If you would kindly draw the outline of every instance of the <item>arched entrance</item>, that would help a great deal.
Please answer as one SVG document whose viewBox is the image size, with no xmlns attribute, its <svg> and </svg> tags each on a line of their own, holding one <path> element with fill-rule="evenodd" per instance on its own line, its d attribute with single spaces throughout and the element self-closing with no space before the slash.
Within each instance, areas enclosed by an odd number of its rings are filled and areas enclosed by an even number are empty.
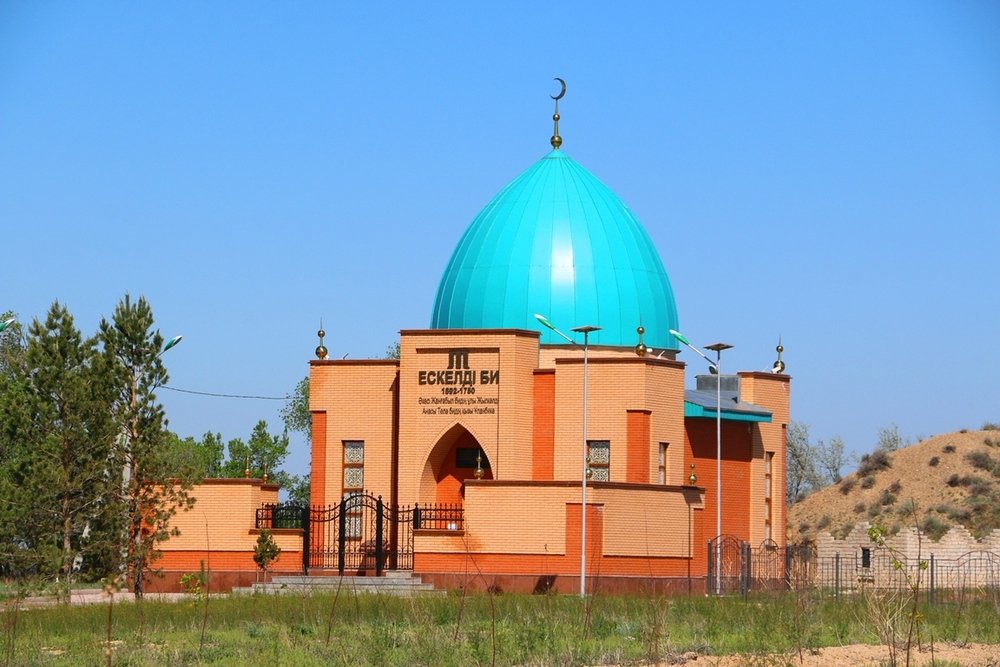
<svg viewBox="0 0 1000 667">
<path fill-rule="evenodd" d="M 447 503 L 462 503 L 464 498 L 464 486 L 465 480 L 476 477 L 477 468 L 482 472 L 482 479 L 493 479 L 490 462 L 486 454 L 475 437 L 462 424 L 456 424 L 441 436 L 429 455 L 425 466 L 421 488 L 421 496 L 424 502 Z"/>
</svg>

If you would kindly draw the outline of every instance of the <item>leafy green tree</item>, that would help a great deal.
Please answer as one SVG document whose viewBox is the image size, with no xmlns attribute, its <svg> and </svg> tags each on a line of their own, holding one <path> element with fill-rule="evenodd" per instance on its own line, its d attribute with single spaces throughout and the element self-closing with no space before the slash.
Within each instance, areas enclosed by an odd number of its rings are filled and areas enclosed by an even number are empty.
<svg viewBox="0 0 1000 667">
<path fill-rule="evenodd" d="M 816 467 L 814 449 L 809 442 L 809 427 L 806 423 L 792 421 L 789 425 L 787 432 L 787 469 L 786 502 L 790 504 L 798 500 L 822 485 L 821 476 Z"/>
<path fill-rule="evenodd" d="M 311 429 L 312 419 L 309 404 L 309 377 L 307 376 L 298 382 L 288 401 L 280 410 L 280 415 L 287 431 L 301 432 L 311 439 Z"/>
<path fill-rule="evenodd" d="M 168 381 L 168 375 L 161 358 L 164 341 L 159 331 L 153 329 L 153 313 L 144 296 L 133 302 L 127 293 L 118 304 L 111 320 L 101 320 L 98 334 L 115 394 L 110 409 L 119 431 L 112 470 L 122 470 L 119 498 L 125 541 L 123 554 L 128 583 L 137 597 L 142 597 L 144 580 L 156 555 L 156 545 L 170 537 L 169 520 L 178 510 L 189 508 L 194 500 L 189 496 L 190 480 L 179 479 L 168 441 L 164 411 L 155 394 L 155 389 Z"/>
<path fill-rule="evenodd" d="M 389 345 L 386 350 L 384 357 L 386 359 L 393 359 L 397 360 L 400 359 L 401 349 L 401 344 L 399 340 L 394 343 Z"/>
<path fill-rule="evenodd" d="M 291 504 L 302 506 L 309 505 L 311 500 L 310 475 L 308 474 L 302 476 L 294 475 L 290 475 L 288 479 L 287 486 L 283 487 L 287 492 L 287 497 L 286 501 Z"/>
<path fill-rule="evenodd" d="M 266 420 L 260 420 L 255 426 L 249 439 L 245 444 L 239 437 L 228 442 L 228 459 L 223 466 L 223 475 L 227 477 L 243 477 L 245 469 L 249 469 L 253 477 L 260 477 L 266 472 L 272 482 L 286 486 L 289 475 L 279 469 L 287 455 L 289 442 L 287 432 L 272 436 L 268 431 L 268 426 Z"/>
<path fill-rule="evenodd" d="M 189 436 L 183 439 L 175 433 L 170 432 L 167 436 L 169 448 L 173 451 L 173 458 L 179 476 L 189 477 L 194 481 L 199 481 L 205 478 L 215 478 L 223 476 L 222 470 L 225 448 L 220 433 L 207 432 L 200 441 Z"/>
<path fill-rule="evenodd" d="M 841 470 L 852 462 L 853 457 L 845 452 L 844 442 L 839 436 L 835 436 L 826 443 L 820 439 L 814 447 L 816 463 L 825 484 L 835 484 L 840 482 L 842 478 Z"/>
</svg>

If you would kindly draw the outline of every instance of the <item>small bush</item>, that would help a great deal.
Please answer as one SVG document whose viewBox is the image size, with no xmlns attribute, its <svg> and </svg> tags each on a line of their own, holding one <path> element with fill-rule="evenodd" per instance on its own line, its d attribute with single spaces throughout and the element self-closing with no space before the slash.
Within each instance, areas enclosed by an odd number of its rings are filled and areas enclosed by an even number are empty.
<svg viewBox="0 0 1000 667">
<path fill-rule="evenodd" d="M 945 445 L 942 451 L 945 453 L 953 453 L 956 451 L 956 447 L 953 445 Z"/>
<path fill-rule="evenodd" d="M 959 486 L 960 482 L 960 477 L 956 474 L 951 474 L 946 481 L 946 484 L 950 487 L 955 487 Z"/>
<path fill-rule="evenodd" d="M 881 493 L 879 498 L 878 503 L 883 506 L 888 506 L 894 504 L 897 500 L 896 496 L 887 489 Z"/>
<path fill-rule="evenodd" d="M 939 463 L 939 457 L 935 456 L 928 461 L 928 465 L 931 467 L 936 467 Z"/>
<path fill-rule="evenodd" d="M 844 523 L 836 530 L 831 533 L 835 538 L 840 539 L 844 539 L 850 534 L 854 527 L 854 523 Z"/>
<path fill-rule="evenodd" d="M 968 432 L 968 429 L 964 429 L 964 428 L 959 430 L 959 433 L 963 433 L 963 434 Z"/>
<path fill-rule="evenodd" d="M 802 522 L 801 524 L 800 522 L 798 529 L 800 533 L 807 533 L 810 528 L 810 524 L 806 522 Z"/>
<path fill-rule="evenodd" d="M 988 421 L 983 424 L 982 430 L 1000 430 L 1000 423 L 990 422 Z"/>
<path fill-rule="evenodd" d="M 893 494 L 899 494 L 902 488 L 899 480 L 895 480 L 888 488 L 888 491 Z"/>
<path fill-rule="evenodd" d="M 987 446 L 992 448 L 996 446 L 998 443 L 991 438 L 987 436 L 984 440 L 984 444 Z"/>
<path fill-rule="evenodd" d="M 869 489 L 873 487 L 875 483 L 874 477 L 864 477 L 861 482 L 861 489 Z"/>
<path fill-rule="evenodd" d="M 985 496 L 990 494 L 993 489 L 992 485 L 988 481 L 982 480 L 974 483 L 969 486 L 969 493 L 974 496 Z"/>
<path fill-rule="evenodd" d="M 877 451 L 862 456 L 860 462 L 857 472 L 858 476 L 863 477 L 867 477 L 883 470 L 889 469 L 891 465 L 887 452 L 883 450 L 875 450 Z"/>
<path fill-rule="evenodd" d="M 909 498 L 900 503 L 897 509 L 897 512 L 900 516 L 905 517 L 909 516 L 915 513 L 917 506 L 915 499 Z"/>
<path fill-rule="evenodd" d="M 869 518 L 875 518 L 879 516 L 881 512 L 881 506 L 877 503 L 873 503 L 868 509 L 867 514 Z"/>
<path fill-rule="evenodd" d="M 969 463 L 975 468 L 983 470 L 988 472 L 992 472 L 996 464 L 995 460 L 986 452 L 981 450 L 977 450 L 966 454 L 964 458 Z"/>
<path fill-rule="evenodd" d="M 823 515 L 818 521 L 816 527 L 819 531 L 820 530 L 827 528 L 830 524 L 832 520 L 828 515 Z"/>
<path fill-rule="evenodd" d="M 861 513 L 865 511 L 866 507 L 865 503 L 863 502 L 859 502 L 854 506 L 853 511 L 856 513 Z"/>
<path fill-rule="evenodd" d="M 950 528 L 948 524 L 937 517 L 932 515 L 927 515 L 919 525 L 919 528 L 933 541 L 938 541 L 947 533 Z"/>
<path fill-rule="evenodd" d="M 853 478 L 846 478 L 841 481 L 839 488 L 840 492 L 844 495 L 848 495 L 852 491 L 856 484 L 856 480 Z"/>
<path fill-rule="evenodd" d="M 972 514 L 971 510 L 967 508 L 955 507 L 950 507 L 946 515 L 950 520 L 962 523 L 966 522 L 971 518 Z"/>
</svg>

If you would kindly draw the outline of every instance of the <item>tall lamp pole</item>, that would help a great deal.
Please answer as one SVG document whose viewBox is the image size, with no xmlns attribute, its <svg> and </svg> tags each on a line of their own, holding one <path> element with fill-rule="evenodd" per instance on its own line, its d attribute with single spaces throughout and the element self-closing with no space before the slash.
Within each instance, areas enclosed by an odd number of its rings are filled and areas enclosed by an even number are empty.
<svg viewBox="0 0 1000 667">
<path fill-rule="evenodd" d="M 717 393 L 716 414 L 716 505 L 717 515 L 715 544 L 716 595 L 721 594 L 721 549 L 720 538 L 722 533 L 721 520 L 722 495 L 721 474 L 721 460 L 722 456 L 721 443 L 721 352 L 734 346 L 724 343 L 714 343 L 704 348 L 716 352 L 717 358 L 715 362 L 709 359 L 706 355 L 696 348 L 678 331 L 671 329 L 670 332 L 673 337 L 703 358 L 710 365 L 710 369 L 716 376 Z"/>
<path fill-rule="evenodd" d="M 580 597 L 586 597 L 586 498 L 588 471 L 587 411 L 588 385 L 588 363 L 589 333 L 600 330 L 600 326 L 586 325 L 572 328 L 571 331 L 584 334 L 584 342 L 582 348 L 578 343 L 558 329 L 542 315 L 534 314 L 536 320 L 575 346 L 583 350 L 583 422 L 582 426 L 583 438 L 581 487 L 581 546 L 580 569 Z"/>
</svg>

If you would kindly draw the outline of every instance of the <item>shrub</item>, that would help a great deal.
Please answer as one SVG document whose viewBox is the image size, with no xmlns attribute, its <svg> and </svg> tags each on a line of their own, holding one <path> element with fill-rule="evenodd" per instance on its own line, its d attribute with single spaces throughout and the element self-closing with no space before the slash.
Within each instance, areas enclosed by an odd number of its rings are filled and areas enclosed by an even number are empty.
<svg viewBox="0 0 1000 667">
<path fill-rule="evenodd" d="M 966 522 L 971 518 L 972 514 L 971 510 L 967 508 L 956 507 L 952 507 L 947 511 L 946 515 L 950 520 L 962 523 Z"/>
<path fill-rule="evenodd" d="M 936 455 L 929 460 L 928 465 L 931 467 L 936 467 L 939 463 L 939 459 Z"/>
<path fill-rule="evenodd" d="M 807 533 L 810 527 L 810 524 L 806 522 L 802 522 L 801 524 L 800 522 L 798 529 L 800 533 Z"/>
<path fill-rule="evenodd" d="M 853 511 L 856 513 L 861 513 L 865 511 L 866 507 L 865 503 L 863 502 L 859 502 L 854 506 Z"/>
<path fill-rule="evenodd" d="M 946 484 L 950 487 L 955 487 L 959 486 L 960 482 L 960 477 L 956 474 L 951 474 L 946 481 Z"/>
<path fill-rule="evenodd" d="M 944 446 L 942 451 L 945 453 L 953 453 L 956 451 L 956 447 L 953 445 L 948 444 Z"/>
<path fill-rule="evenodd" d="M 867 477 L 877 472 L 890 468 L 891 464 L 887 452 L 883 450 L 876 450 L 876 451 L 862 456 L 860 462 L 857 472 L 858 476 L 863 477 Z"/>
<path fill-rule="evenodd" d="M 967 431 L 969 430 L 964 428 L 959 430 L 959 433 L 964 433 L 962 434 L 969 432 Z"/>
<path fill-rule="evenodd" d="M 1000 423 L 990 422 L 988 421 L 983 424 L 982 430 L 1000 430 Z"/>
<path fill-rule="evenodd" d="M 937 517 L 932 515 L 928 515 L 920 522 L 919 527 L 932 541 L 939 541 L 948 531 L 950 527 L 948 524 Z"/>
<path fill-rule="evenodd" d="M 848 495 L 852 491 L 856 484 L 856 480 L 853 478 L 846 478 L 840 482 L 839 488 L 840 492 L 844 495 Z"/>
<path fill-rule="evenodd" d="M 996 464 L 995 460 L 986 451 L 978 450 L 966 454 L 964 458 L 968 462 L 975 468 L 983 470 L 988 472 L 992 472 Z"/>
<path fill-rule="evenodd" d="M 994 448 L 997 444 L 997 442 L 992 439 L 993 438 L 987 437 L 984 440 L 984 444 L 989 447 Z"/>
<path fill-rule="evenodd" d="M 893 494 L 898 494 L 901 490 L 901 484 L 899 480 L 895 480 L 888 488 L 888 491 Z"/>
<path fill-rule="evenodd" d="M 984 496 L 989 495 L 992 491 L 992 485 L 987 481 L 981 480 L 971 484 L 969 487 L 969 493 L 974 496 Z"/>
<path fill-rule="evenodd" d="M 819 531 L 820 530 L 824 529 L 830 525 L 832 519 L 827 515 L 823 515 L 818 521 L 816 527 Z"/>
<path fill-rule="evenodd" d="M 908 498 L 901 503 L 897 509 L 897 513 L 901 516 L 906 517 L 914 514 L 917 508 L 917 505 L 914 499 Z"/>
<path fill-rule="evenodd" d="M 875 483 L 874 477 L 864 477 L 861 482 L 861 489 L 869 489 L 873 487 Z"/>
<path fill-rule="evenodd" d="M 838 539 L 844 539 L 850 534 L 854 527 L 854 523 L 843 523 L 836 531 L 832 532 L 833 536 Z"/>
<path fill-rule="evenodd" d="M 878 503 L 883 506 L 888 506 L 894 504 L 896 501 L 896 496 L 887 489 L 881 493 L 879 498 Z"/>
</svg>

